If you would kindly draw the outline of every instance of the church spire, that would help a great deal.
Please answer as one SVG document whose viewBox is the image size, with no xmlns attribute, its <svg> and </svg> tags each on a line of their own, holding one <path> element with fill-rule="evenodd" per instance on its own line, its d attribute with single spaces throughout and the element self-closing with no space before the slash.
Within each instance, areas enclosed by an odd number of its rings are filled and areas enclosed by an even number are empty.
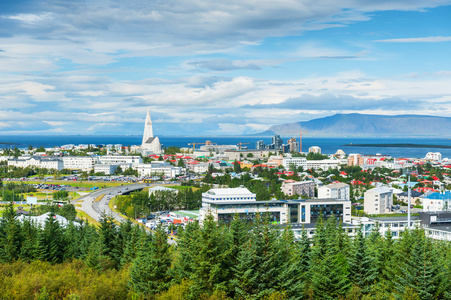
<svg viewBox="0 0 451 300">
<path fill-rule="evenodd" d="M 153 132 L 152 123 L 150 115 L 150 111 L 148 109 L 145 123 L 144 132 L 143 136 L 142 145 L 144 145 L 147 141 L 148 139 L 153 137 Z"/>
</svg>

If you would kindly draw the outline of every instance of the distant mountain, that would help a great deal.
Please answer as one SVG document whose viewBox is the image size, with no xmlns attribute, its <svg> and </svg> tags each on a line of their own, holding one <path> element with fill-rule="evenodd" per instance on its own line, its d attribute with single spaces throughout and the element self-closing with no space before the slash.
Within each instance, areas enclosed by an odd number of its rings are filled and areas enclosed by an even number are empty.
<svg viewBox="0 0 451 300">
<path fill-rule="evenodd" d="M 291 123 L 271 126 L 268 130 L 258 135 L 267 136 L 277 134 L 284 136 L 297 136 L 295 131 L 309 131 L 303 136 L 328 137 L 340 137 L 344 136 L 367 137 L 440 137 L 447 138 L 451 137 L 451 117 L 442 117 L 418 115 L 398 115 L 392 116 L 380 115 L 354 114 L 337 114 L 332 116 L 310 120 L 310 121 Z"/>
</svg>

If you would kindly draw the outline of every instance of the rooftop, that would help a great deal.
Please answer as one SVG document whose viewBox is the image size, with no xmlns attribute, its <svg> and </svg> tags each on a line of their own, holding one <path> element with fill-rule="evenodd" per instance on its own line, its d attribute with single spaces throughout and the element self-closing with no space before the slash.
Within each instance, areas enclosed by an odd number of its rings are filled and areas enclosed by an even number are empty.
<svg viewBox="0 0 451 300">
<path fill-rule="evenodd" d="M 226 188 L 222 189 L 211 189 L 204 194 L 221 196 L 234 195 L 240 194 L 241 195 L 255 196 L 256 195 L 252 193 L 246 188 Z"/>
</svg>

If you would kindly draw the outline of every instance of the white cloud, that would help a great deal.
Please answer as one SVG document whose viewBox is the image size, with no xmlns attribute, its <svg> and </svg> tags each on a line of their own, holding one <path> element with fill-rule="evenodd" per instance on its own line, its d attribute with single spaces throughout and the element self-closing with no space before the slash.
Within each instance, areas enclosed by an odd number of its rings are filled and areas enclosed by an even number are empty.
<svg viewBox="0 0 451 300">
<path fill-rule="evenodd" d="M 451 37 L 449 36 L 432 36 L 430 37 L 407 38 L 390 39 L 378 40 L 373 41 L 375 42 L 396 43 L 432 43 L 443 42 L 447 42 L 451 41 Z"/>
<path fill-rule="evenodd" d="M 48 124 L 52 126 L 61 126 L 69 124 L 69 122 L 59 121 L 43 121 L 43 122 Z"/>
</svg>

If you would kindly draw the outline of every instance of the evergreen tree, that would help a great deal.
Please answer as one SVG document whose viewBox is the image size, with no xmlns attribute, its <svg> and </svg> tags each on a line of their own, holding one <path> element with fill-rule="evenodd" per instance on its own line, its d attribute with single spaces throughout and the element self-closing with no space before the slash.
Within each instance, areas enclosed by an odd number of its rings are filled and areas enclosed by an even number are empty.
<svg viewBox="0 0 451 300">
<path fill-rule="evenodd" d="M 170 280 L 168 273 L 171 263 L 171 258 L 169 254 L 169 246 L 167 240 L 167 236 L 163 228 L 159 227 L 155 232 L 150 243 L 144 236 L 141 240 L 138 254 L 132 266 L 130 273 L 130 281 L 129 283 L 133 290 L 140 295 L 154 295 L 163 291 L 169 287 L 168 283 Z"/>
<path fill-rule="evenodd" d="M 8 203 L 1 222 L 3 230 L 1 243 L 0 246 L 2 248 L 0 260 L 4 262 L 10 262 L 19 258 L 20 252 L 21 242 L 21 223 L 17 220 L 15 210 L 12 202 Z"/>
<path fill-rule="evenodd" d="M 349 260 L 349 271 L 351 282 L 351 284 L 355 286 L 365 294 L 369 293 L 371 289 L 371 285 L 376 281 L 377 271 L 377 266 L 372 258 L 369 253 L 361 228 L 359 228 L 356 236 L 353 242 L 353 245 Z"/>
<path fill-rule="evenodd" d="M 407 293 L 409 289 L 418 295 L 420 299 L 430 299 L 435 298 L 437 290 L 438 274 L 436 260 L 436 254 L 433 247 L 433 243 L 424 235 L 424 231 L 417 228 L 412 231 L 413 246 L 411 250 L 411 254 L 407 260 L 400 266 L 400 272 L 397 277 L 397 281 L 395 287 L 399 298 Z"/>
</svg>

